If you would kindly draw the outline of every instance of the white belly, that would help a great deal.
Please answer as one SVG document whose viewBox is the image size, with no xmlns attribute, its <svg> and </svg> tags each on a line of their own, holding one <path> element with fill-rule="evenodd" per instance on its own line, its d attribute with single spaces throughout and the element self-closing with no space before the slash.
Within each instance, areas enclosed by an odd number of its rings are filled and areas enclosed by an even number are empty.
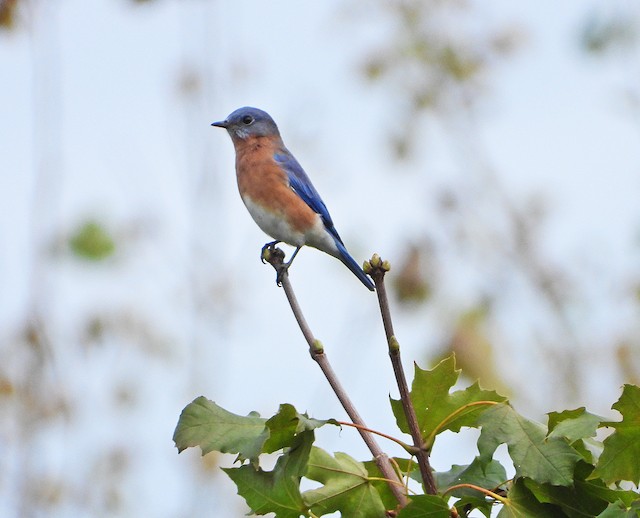
<svg viewBox="0 0 640 518">
<path fill-rule="evenodd" d="M 333 238 L 326 230 L 319 215 L 318 215 L 312 228 L 305 232 L 296 231 L 286 220 L 279 215 L 266 210 L 247 197 L 243 197 L 243 201 L 253 219 L 262 230 L 274 239 L 288 244 L 297 247 L 308 245 L 323 251 L 331 255 L 338 257 L 339 253 Z"/>
</svg>

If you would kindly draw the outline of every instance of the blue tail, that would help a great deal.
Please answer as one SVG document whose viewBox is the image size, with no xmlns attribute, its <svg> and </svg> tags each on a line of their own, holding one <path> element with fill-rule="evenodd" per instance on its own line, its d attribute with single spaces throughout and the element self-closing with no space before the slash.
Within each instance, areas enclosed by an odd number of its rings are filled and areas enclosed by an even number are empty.
<svg viewBox="0 0 640 518">
<path fill-rule="evenodd" d="M 339 259 L 350 269 L 367 288 L 371 291 L 375 291 L 375 286 L 371 279 L 362 269 L 357 263 L 350 255 L 347 251 L 343 244 L 338 240 L 336 240 L 336 244 L 340 253 Z"/>
</svg>

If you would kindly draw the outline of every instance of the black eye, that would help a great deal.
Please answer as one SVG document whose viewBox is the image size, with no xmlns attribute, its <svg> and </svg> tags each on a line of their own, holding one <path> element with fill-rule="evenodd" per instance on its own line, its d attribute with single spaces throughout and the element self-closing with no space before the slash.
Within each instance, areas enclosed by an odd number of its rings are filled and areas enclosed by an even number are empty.
<svg viewBox="0 0 640 518">
<path fill-rule="evenodd" d="M 253 117 L 249 115 L 245 115 L 242 119 L 242 121 L 245 125 L 249 125 L 254 122 L 254 118 Z"/>
</svg>

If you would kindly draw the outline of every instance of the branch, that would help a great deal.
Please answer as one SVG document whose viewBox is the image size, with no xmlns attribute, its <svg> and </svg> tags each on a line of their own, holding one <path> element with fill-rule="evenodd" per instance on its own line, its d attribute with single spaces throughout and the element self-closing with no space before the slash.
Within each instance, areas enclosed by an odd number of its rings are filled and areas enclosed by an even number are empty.
<svg viewBox="0 0 640 518">
<path fill-rule="evenodd" d="M 271 264 L 278 273 L 278 278 L 284 290 L 297 322 L 309 346 L 309 351 L 312 358 L 319 366 L 350 419 L 354 424 L 358 425 L 358 431 L 371 453 L 384 478 L 388 480 L 389 487 L 401 507 L 407 506 L 408 502 L 407 496 L 404 492 L 404 486 L 394 470 L 389 458 L 382 450 L 360 416 L 334 372 L 324 351 L 322 343 L 314 337 L 298 303 L 284 266 L 284 253 L 280 248 L 264 248 L 262 258 Z"/>
<path fill-rule="evenodd" d="M 413 442 L 417 452 L 416 456 L 426 493 L 434 495 L 438 492 L 429 459 L 429 454 L 424 444 L 414 407 L 410 397 L 410 393 L 400 358 L 400 347 L 394 333 L 384 279 L 386 272 L 390 270 L 390 264 L 386 261 L 382 261 L 378 255 L 374 254 L 371 260 L 365 264 L 365 270 L 374 280 L 389 350 L 389 354 L 400 394 L 402 406 Z"/>
</svg>

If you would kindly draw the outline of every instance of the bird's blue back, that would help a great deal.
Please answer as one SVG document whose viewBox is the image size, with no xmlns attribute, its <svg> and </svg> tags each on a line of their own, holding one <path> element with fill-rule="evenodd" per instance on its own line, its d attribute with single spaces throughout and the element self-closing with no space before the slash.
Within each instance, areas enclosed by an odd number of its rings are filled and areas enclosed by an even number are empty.
<svg viewBox="0 0 640 518">
<path fill-rule="evenodd" d="M 288 176 L 289 182 L 292 188 L 309 207 L 321 216 L 324 225 L 328 232 L 341 244 L 343 243 L 334 226 L 333 222 L 326 206 L 304 170 L 292 154 L 286 148 L 282 152 L 274 154 L 274 158 L 281 166 Z"/>
</svg>

